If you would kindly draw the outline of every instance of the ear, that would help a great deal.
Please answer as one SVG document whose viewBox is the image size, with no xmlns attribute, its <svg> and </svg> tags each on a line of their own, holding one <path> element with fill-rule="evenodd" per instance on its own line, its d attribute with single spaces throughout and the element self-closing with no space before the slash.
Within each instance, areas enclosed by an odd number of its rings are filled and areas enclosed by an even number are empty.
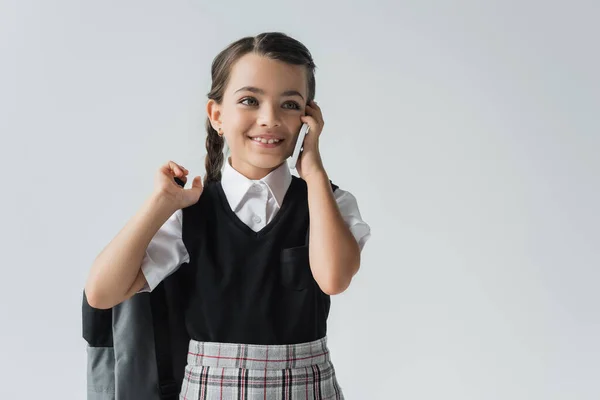
<svg viewBox="0 0 600 400">
<path fill-rule="evenodd" d="M 221 108 L 219 104 L 213 99 L 209 99 L 206 106 L 207 114 L 213 128 L 217 131 L 219 131 L 219 129 L 222 125 L 221 116 Z"/>
</svg>

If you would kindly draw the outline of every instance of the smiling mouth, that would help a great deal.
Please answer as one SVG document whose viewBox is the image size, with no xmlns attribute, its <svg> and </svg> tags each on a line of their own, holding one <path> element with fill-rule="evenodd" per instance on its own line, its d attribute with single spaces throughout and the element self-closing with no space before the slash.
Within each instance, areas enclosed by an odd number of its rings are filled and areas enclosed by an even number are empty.
<svg viewBox="0 0 600 400">
<path fill-rule="evenodd" d="M 254 141 L 259 142 L 264 144 L 268 144 L 279 143 L 283 141 L 283 139 L 267 138 L 257 137 L 251 138 L 253 137 L 249 138 Z"/>
<path fill-rule="evenodd" d="M 284 141 L 284 139 L 267 138 L 257 137 L 251 138 L 253 137 L 249 137 L 249 138 L 253 143 L 258 145 L 262 147 L 271 148 L 277 147 L 281 145 Z"/>
</svg>

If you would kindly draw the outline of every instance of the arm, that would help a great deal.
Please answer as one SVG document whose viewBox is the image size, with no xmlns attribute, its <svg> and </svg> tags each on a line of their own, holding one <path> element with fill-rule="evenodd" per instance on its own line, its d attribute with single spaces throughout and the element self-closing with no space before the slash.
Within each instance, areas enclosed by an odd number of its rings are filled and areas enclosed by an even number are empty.
<svg viewBox="0 0 600 400">
<path fill-rule="evenodd" d="M 307 182 L 310 224 L 309 241 L 309 260 L 313 276 L 323 292 L 330 295 L 339 294 L 347 289 L 353 277 L 359 269 L 361 248 L 342 216 L 334 195 L 319 152 L 319 140 L 324 124 L 323 116 L 320 107 L 312 100 L 306 104 L 305 115 L 300 117 L 301 121 L 309 124 L 310 130 L 303 143 L 303 151 L 297 166 L 298 174 Z"/>
<path fill-rule="evenodd" d="M 305 177 L 307 181 L 310 224 L 309 249 L 309 257 L 312 273 L 319 286 L 326 294 L 333 295 L 341 293 L 347 289 L 354 275 L 358 272 L 360 265 L 360 249 L 358 243 L 343 219 L 332 191 L 329 179 L 325 171 L 321 168 L 321 172 Z"/>
<path fill-rule="evenodd" d="M 161 227 L 174 212 L 172 202 L 159 195 L 153 195 L 144 202 L 140 209 L 102 251 L 96 258 L 90 271 L 85 287 L 86 296 L 90 305 L 95 308 L 105 309 L 110 308 L 134 295 L 146 285 L 146 280 L 141 270 L 141 266 L 145 251 L 153 237 Z"/>
<path fill-rule="evenodd" d="M 94 261 L 85 286 L 85 291 L 88 302 L 94 308 L 108 309 L 122 302 L 144 288 L 148 283 L 142 270 L 142 265 L 146 251 L 153 238 L 169 218 L 178 210 L 191 205 L 197 202 L 202 192 L 202 182 L 200 177 L 195 177 L 189 190 L 184 188 L 188 172 L 184 167 L 170 161 L 158 170 L 155 176 L 155 189 L 140 209 L 128 222 L 117 235 L 103 250 Z M 175 183 L 175 178 L 179 178 L 182 183 Z"/>
</svg>

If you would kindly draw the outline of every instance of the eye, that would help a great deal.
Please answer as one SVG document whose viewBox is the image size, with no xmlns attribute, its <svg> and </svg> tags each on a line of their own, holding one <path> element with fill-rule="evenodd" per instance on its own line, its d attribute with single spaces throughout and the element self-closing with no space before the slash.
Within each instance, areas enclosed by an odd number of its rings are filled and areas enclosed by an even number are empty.
<svg viewBox="0 0 600 400">
<path fill-rule="evenodd" d="M 300 109 L 300 105 L 298 103 L 291 101 L 289 102 L 284 103 L 283 107 L 289 109 L 293 109 L 298 110 Z M 288 107 L 289 106 L 291 107 Z"/>
<path fill-rule="evenodd" d="M 243 99 L 238 103 L 243 104 L 249 106 L 255 106 L 259 103 L 258 102 L 255 98 L 251 97 L 247 97 Z M 250 104 L 247 103 L 250 102 Z"/>
</svg>

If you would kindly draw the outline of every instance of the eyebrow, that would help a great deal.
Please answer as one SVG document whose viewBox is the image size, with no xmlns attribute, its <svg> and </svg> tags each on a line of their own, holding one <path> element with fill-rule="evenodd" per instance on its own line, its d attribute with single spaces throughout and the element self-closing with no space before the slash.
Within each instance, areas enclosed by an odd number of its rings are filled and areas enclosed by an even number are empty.
<svg viewBox="0 0 600 400">
<path fill-rule="evenodd" d="M 258 88 L 251 86 L 245 86 L 235 91 L 234 93 L 237 93 L 243 91 L 247 91 L 259 94 L 265 94 L 265 91 L 259 88 Z M 294 90 L 287 90 L 282 93 L 283 98 L 284 97 L 291 96 L 298 96 L 302 98 L 304 101 L 304 97 L 298 91 Z"/>
</svg>

